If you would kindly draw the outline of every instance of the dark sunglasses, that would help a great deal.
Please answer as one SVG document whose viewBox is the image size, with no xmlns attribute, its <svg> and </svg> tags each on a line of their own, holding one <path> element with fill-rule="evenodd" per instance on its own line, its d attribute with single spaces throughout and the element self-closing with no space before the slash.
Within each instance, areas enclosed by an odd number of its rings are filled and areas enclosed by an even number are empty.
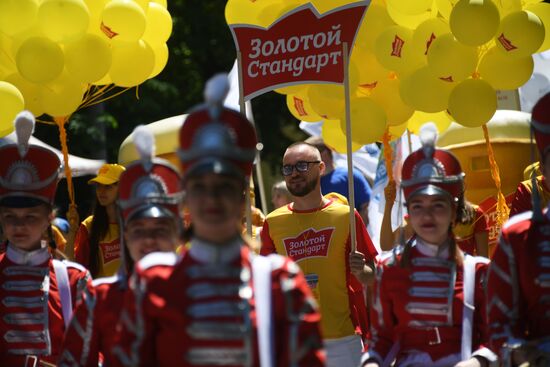
<svg viewBox="0 0 550 367">
<path fill-rule="evenodd" d="M 281 172 L 283 176 L 291 176 L 295 168 L 297 172 L 307 172 L 309 169 L 309 165 L 312 164 L 318 164 L 322 161 L 300 161 L 293 165 L 287 164 L 288 165 L 283 165 L 281 169 Z"/>
</svg>

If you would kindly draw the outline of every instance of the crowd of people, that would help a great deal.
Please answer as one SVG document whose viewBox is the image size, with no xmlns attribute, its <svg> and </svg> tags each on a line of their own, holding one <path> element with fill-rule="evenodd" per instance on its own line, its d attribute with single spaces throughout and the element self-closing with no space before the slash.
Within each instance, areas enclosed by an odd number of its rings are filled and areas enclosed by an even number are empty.
<svg viewBox="0 0 550 367">
<path fill-rule="evenodd" d="M 550 366 L 550 213 L 545 209 L 550 160 L 550 93 L 541 99 L 532 112 L 532 127 L 540 156 L 541 176 L 519 184 L 510 220 L 505 224 L 492 258 L 488 259 L 487 226 L 482 211 L 465 198 L 464 172 L 454 154 L 435 147 L 437 133 L 427 127 L 421 135 L 422 147 L 408 156 L 402 165 L 400 186 L 390 183 L 386 189 L 387 206 L 378 245 L 373 243 L 366 229 L 371 188 L 360 172 L 354 172 L 355 208 L 350 208 L 347 171 L 333 166 L 331 150 L 318 138 L 289 145 L 280 161 L 283 180 L 273 185 L 272 200 L 275 209 L 265 217 L 254 211 L 258 235 L 247 237 L 243 217 L 251 209 L 247 198 L 257 144 L 254 126 L 242 115 L 221 105 L 228 88 L 226 75 L 216 76 L 205 85 L 205 102 L 192 110 L 179 131 L 179 168 L 155 156 L 153 135 L 142 125 L 132 133 L 140 158 L 128 165 L 106 164 L 89 183 L 96 186 L 96 203 L 91 216 L 82 221 L 73 244 L 65 242 L 55 223 L 54 202 L 61 162 L 54 152 L 28 143 L 34 127 L 34 117 L 24 110 L 14 121 L 19 143 L 0 147 L 0 222 L 4 239 L 0 253 L 0 366 L 319 366 L 342 367 L 409 366 Z M 407 210 L 405 225 L 394 234 L 388 219 L 397 191 L 402 188 Z M 74 246 L 74 262 L 64 257 L 65 246 Z"/>
</svg>

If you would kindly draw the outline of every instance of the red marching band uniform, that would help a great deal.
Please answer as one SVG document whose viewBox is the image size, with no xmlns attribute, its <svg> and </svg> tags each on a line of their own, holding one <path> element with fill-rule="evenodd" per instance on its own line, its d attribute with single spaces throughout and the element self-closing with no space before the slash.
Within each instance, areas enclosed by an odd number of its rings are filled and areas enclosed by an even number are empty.
<svg viewBox="0 0 550 367">
<path fill-rule="evenodd" d="M 123 304 L 124 295 L 128 287 L 128 274 L 132 272 L 132 262 L 126 252 L 122 233 L 124 224 L 136 213 L 153 208 L 166 209 L 176 221 L 179 216 L 179 207 L 181 200 L 181 193 L 180 186 L 181 178 L 176 168 L 167 161 L 142 154 L 141 159 L 131 163 L 121 175 L 119 183 L 119 197 L 117 203 L 119 210 L 121 226 L 121 268 L 114 276 L 93 280 L 93 292 L 86 293 L 79 302 L 76 307 L 73 320 L 65 336 L 62 355 L 57 365 L 65 366 L 97 367 L 100 361 L 104 367 L 114 365 L 112 349 L 118 341 L 116 326 L 119 320 Z M 150 139 L 154 139 L 151 134 Z"/>
<path fill-rule="evenodd" d="M 544 356 L 543 360 L 531 365 L 548 365 L 550 361 L 550 212 L 547 207 L 541 211 L 541 203 L 534 190 L 533 210 L 512 217 L 504 226 L 488 272 L 487 287 L 491 345 L 494 351 L 500 355 L 505 366 L 514 364 L 513 350 L 531 346 Z M 545 96 L 533 107 L 531 124 L 542 162 L 550 158 L 550 93 Z"/>
<path fill-rule="evenodd" d="M 88 292 L 91 287 L 91 281 L 88 271 L 78 264 L 67 261 L 53 260 L 46 245 L 34 251 L 23 251 L 8 243 L 6 252 L 0 255 L 0 366 L 41 366 L 45 363 L 54 364 L 60 352 L 63 335 L 70 320 L 73 309 L 82 292 Z M 55 196 L 61 165 L 58 156 L 47 148 L 28 144 L 34 125 L 34 118 L 30 112 L 23 111 L 16 119 L 16 129 L 18 144 L 6 145 L 0 148 L 0 206 L 16 207 L 20 208 L 37 206 L 44 203 L 51 207 Z"/>
<path fill-rule="evenodd" d="M 482 281 L 486 271 L 488 260 L 464 254 L 463 264 L 458 263 L 450 250 L 450 245 L 443 247 L 426 243 L 419 236 L 413 236 L 405 246 L 398 246 L 378 257 L 371 312 L 371 334 L 368 341 L 368 348 L 362 359 L 364 365 L 370 362 L 376 362 L 381 366 L 390 366 L 395 359 L 395 366 L 453 366 L 459 361 L 468 359 L 476 355 L 482 356 L 491 362 L 497 359 L 485 345 L 486 335 L 485 297 Z M 402 184 L 405 200 L 410 200 L 413 195 L 425 193 L 429 195 L 448 195 L 456 201 L 463 189 L 463 173 L 458 160 L 449 152 L 437 149 L 425 143 L 422 148 L 412 153 L 405 161 L 402 168 Z"/>
<path fill-rule="evenodd" d="M 124 366 L 296 366 L 321 366 L 324 358 L 319 327 L 320 314 L 303 275 L 296 264 L 286 258 L 276 255 L 265 257 L 255 255 L 236 228 L 236 239 L 222 245 L 213 245 L 194 237 L 189 250 L 184 250 L 180 257 L 170 254 L 150 254 L 138 263 L 130 282 L 131 292 L 121 317 L 122 339 L 118 354 Z M 194 174 L 225 174 L 229 169 L 242 180 L 250 176 L 257 142 L 254 128 L 248 120 L 238 112 L 221 107 L 225 94 L 208 100 L 215 93 L 208 90 L 217 83 L 222 83 L 224 91 L 228 90 L 226 75 L 220 75 L 209 82 L 206 88 L 207 104 L 191 111 L 180 131 L 180 156 L 185 179 Z"/>
</svg>

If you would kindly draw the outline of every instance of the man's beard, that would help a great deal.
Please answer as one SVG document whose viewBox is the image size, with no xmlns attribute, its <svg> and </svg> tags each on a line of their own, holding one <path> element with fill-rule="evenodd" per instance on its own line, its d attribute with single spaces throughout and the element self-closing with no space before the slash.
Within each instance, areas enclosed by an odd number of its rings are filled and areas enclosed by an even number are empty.
<svg viewBox="0 0 550 367">
<path fill-rule="evenodd" d="M 311 192 L 315 189 L 317 183 L 318 177 L 316 177 L 309 180 L 306 179 L 306 183 L 303 187 L 295 188 L 292 184 L 288 184 L 287 187 L 289 191 L 292 195 L 297 197 L 301 197 L 305 196 Z"/>
</svg>

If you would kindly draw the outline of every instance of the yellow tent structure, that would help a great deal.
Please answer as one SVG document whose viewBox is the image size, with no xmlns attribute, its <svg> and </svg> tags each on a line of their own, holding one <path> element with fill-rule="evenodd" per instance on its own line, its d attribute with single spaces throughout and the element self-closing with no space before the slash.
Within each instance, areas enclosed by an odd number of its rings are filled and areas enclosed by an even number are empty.
<svg viewBox="0 0 550 367">
<path fill-rule="evenodd" d="M 499 168 L 503 194 L 506 196 L 514 192 L 520 182 L 524 180 L 523 171 L 531 163 L 530 134 L 530 114 L 525 112 L 508 110 L 498 110 L 487 125 L 492 146 L 497 164 Z M 482 128 L 467 128 L 454 123 L 447 130 L 440 135 L 437 142 L 438 146 L 452 151 L 459 160 L 465 173 L 466 191 L 466 196 L 469 201 L 478 204 L 487 198 L 496 195 L 496 189 L 491 174 L 489 161 L 487 155 L 487 148 Z"/>
<path fill-rule="evenodd" d="M 156 144 L 156 156 L 170 161 L 175 167 L 180 168 L 180 163 L 177 156 L 177 152 L 179 145 L 179 130 L 188 115 L 177 115 L 145 125 L 154 135 Z M 131 133 L 123 142 L 119 149 L 118 160 L 119 164 L 126 165 L 140 158 L 134 145 Z"/>
</svg>

